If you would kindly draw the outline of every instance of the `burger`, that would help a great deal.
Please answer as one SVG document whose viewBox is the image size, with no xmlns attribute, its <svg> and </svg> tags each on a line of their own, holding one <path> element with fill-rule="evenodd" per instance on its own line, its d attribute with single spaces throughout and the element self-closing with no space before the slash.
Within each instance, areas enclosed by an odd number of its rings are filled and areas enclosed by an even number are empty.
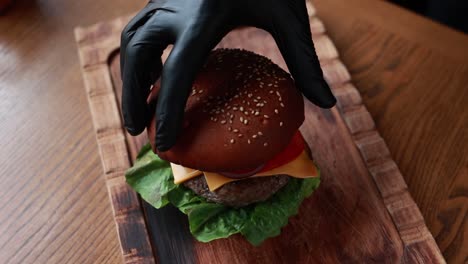
<svg viewBox="0 0 468 264">
<path fill-rule="evenodd" d="M 142 149 L 135 164 L 127 173 L 127 181 L 144 199 L 157 208 L 170 203 L 188 215 L 191 233 L 199 240 L 205 242 L 239 233 L 245 236 L 252 244 L 257 245 L 269 237 L 278 235 L 290 216 L 297 214 L 300 203 L 319 186 L 319 171 L 312 159 L 311 152 L 298 129 L 304 121 L 304 105 L 302 96 L 295 86 L 290 75 L 267 58 L 248 51 L 233 49 L 219 49 L 212 51 L 196 78 L 186 105 L 184 117 L 184 128 L 175 146 L 164 152 L 158 152 L 155 142 L 156 121 L 153 117 L 147 126 L 149 144 Z M 149 105 L 154 105 L 159 91 L 159 86 L 155 84 L 148 99 Z"/>
</svg>

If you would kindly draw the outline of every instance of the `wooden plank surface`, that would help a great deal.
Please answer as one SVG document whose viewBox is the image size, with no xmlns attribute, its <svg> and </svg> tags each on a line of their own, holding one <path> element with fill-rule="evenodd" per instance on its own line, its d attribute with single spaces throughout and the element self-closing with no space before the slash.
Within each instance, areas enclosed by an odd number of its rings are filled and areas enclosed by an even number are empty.
<svg viewBox="0 0 468 264">
<path fill-rule="evenodd" d="M 7 11 L 0 15 L 0 211 L 0 263 L 120 263 L 122 259 L 113 215 L 108 196 L 86 93 L 84 87 L 73 29 L 78 24 L 88 25 L 138 11 L 147 1 L 116 0 L 111 2 L 88 0 L 73 1 L 65 0 L 47 0 L 35 1 L 15 0 Z"/>
<path fill-rule="evenodd" d="M 118 263 L 121 256 L 99 155 L 80 68 L 73 32 L 75 25 L 87 25 L 135 12 L 146 4 L 147 0 L 116 0 L 111 2 L 90 0 L 52 0 L 30 1 L 18 0 L 0 19 L 0 174 L 0 195 L 3 199 L 0 205 L 0 259 L 6 263 Z M 315 0 L 314 4 L 340 54 L 363 96 L 363 100 L 408 184 L 411 193 L 419 206 L 428 225 L 449 263 L 465 263 L 468 253 L 462 249 L 468 246 L 466 212 L 467 161 L 452 158 L 463 157 L 461 150 L 468 148 L 460 129 L 444 129 L 462 120 L 458 113 L 466 113 L 466 104 L 450 103 L 453 97 L 462 98 L 466 87 L 466 71 L 462 70 L 467 60 L 467 36 L 381 1 L 369 0 Z M 403 63 L 394 64 L 387 60 L 393 54 L 404 62 L 416 45 L 418 58 L 430 53 L 429 60 L 407 66 Z M 426 76 L 425 81 L 412 82 L 404 87 L 404 96 L 395 96 L 401 78 L 414 75 Z M 365 54 L 384 54 L 385 60 L 371 59 Z M 425 114 L 411 109 L 431 109 L 435 102 L 437 106 L 432 112 Z M 377 82 L 382 79 L 381 88 L 368 93 Z M 432 133 L 413 135 L 412 131 L 436 131 Z M 399 127 L 399 120 L 405 120 L 405 127 Z M 440 94 L 450 94 L 446 97 L 433 99 Z M 390 106 L 380 108 L 377 101 Z M 359 74 L 365 68 L 367 74 Z M 385 41 L 396 38 L 400 41 Z M 394 70 L 389 75 L 388 67 Z"/>
<path fill-rule="evenodd" d="M 428 227 L 449 263 L 468 263 L 468 223 L 467 219 L 468 203 L 468 100 L 468 35 L 460 33 L 416 15 L 406 12 L 383 1 L 367 0 L 314 0 L 318 14 L 323 20 L 330 38 L 334 40 L 340 53 L 342 61 L 347 65 L 356 86 L 363 98 L 364 105 L 368 108 L 379 132 L 386 142 L 394 160 L 402 172 L 411 194 L 420 209 Z"/>
<path fill-rule="evenodd" d="M 306 103 L 306 120 L 301 130 L 312 149 L 323 174 L 323 182 L 320 189 L 301 208 L 301 214 L 291 219 L 291 224 L 284 228 L 281 236 L 269 240 L 259 247 L 252 247 L 239 236 L 206 244 L 194 241 L 185 229 L 173 224 L 163 229 L 157 224 L 171 223 L 186 224 L 183 215 L 173 210 L 157 211 L 145 207 L 152 244 L 158 259 L 162 262 L 177 258 L 200 263 L 215 262 L 261 263 L 314 262 L 331 263 L 351 261 L 368 263 L 395 262 L 412 263 L 420 260 L 435 263 L 445 263 L 432 236 L 427 229 L 416 205 L 409 194 L 401 174 L 392 159 L 384 141 L 376 130 L 371 116 L 363 105 L 359 95 L 350 82 L 350 75 L 342 63 L 337 59 L 338 54 L 331 41 L 324 33 L 323 27 L 315 27 L 320 21 L 315 17 L 312 26 L 314 41 L 327 81 L 337 93 L 341 114 L 336 108 L 331 111 L 319 109 Z M 219 47 L 245 48 L 267 56 L 285 68 L 284 63 L 272 39 L 266 32 L 256 29 L 243 29 L 232 32 L 220 43 Z M 88 43 L 80 47 L 85 76 L 88 68 L 95 72 L 95 64 L 110 62 L 111 73 L 117 101 L 120 101 L 121 87 L 118 55 L 108 59 L 101 55 L 107 50 L 110 57 L 112 50 L 108 47 Z M 133 138 L 126 134 L 131 157 L 144 141 L 144 136 Z M 77 30 L 77 38 L 91 34 L 96 28 L 89 30 Z M 119 22 L 102 25 L 98 28 L 114 28 L 120 26 Z M 126 252 L 125 243 L 130 238 L 121 236 L 123 252 Z M 106 115 L 101 111 L 92 111 L 93 116 Z M 93 59 L 86 54 L 96 54 Z M 98 133 L 100 128 L 94 124 Z M 115 196 L 122 195 L 116 191 Z"/>
</svg>

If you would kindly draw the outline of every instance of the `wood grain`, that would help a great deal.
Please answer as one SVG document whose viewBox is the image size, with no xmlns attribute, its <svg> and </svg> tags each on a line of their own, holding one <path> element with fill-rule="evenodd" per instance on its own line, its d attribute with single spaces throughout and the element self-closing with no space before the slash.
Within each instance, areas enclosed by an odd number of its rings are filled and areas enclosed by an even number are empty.
<svg viewBox="0 0 468 264">
<path fill-rule="evenodd" d="M 141 8 L 147 1 L 112 1 L 112 6 L 107 2 L 90 0 L 74 1 L 52 0 L 31 1 L 17 0 L 0 16 L 0 227 L 0 263 L 119 263 L 122 259 L 112 213 L 104 179 L 94 131 L 82 78 L 73 32 L 73 28 L 79 24 L 92 24 L 134 12 Z"/>
<path fill-rule="evenodd" d="M 146 4 L 145 0 L 130 1 L 52 0 L 31 1 L 17 0 L 0 19 L 0 136 L 0 240 L 0 259 L 6 263 L 118 263 L 121 259 L 119 247 L 101 164 L 80 70 L 73 30 L 76 25 L 87 25 L 135 12 Z M 467 113 L 467 104 L 451 103 L 453 97 L 463 100 L 466 89 L 466 70 L 462 70 L 468 59 L 466 36 L 381 1 L 369 0 L 314 0 L 317 12 L 327 27 L 328 34 L 337 46 L 343 60 L 363 95 L 363 99 L 391 153 L 407 181 L 410 191 L 449 263 L 465 263 L 468 258 L 467 252 L 462 249 L 467 247 L 466 195 L 468 170 L 463 149 L 468 149 L 462 133 L 467 124 L 461 123 L 462 129 L 441 129 L 463 121 L 459 113 Z M 393 52 L 404 62 L 407 55 L 397 53 L 402 49 L 411 54 L 415 46 L 417 56 L 423 58 L 429 53 L 430 60 L 401 68 L 404 63 L 387 63 Z M 413 75 L 426 76 L 426 80 L 414 82 L 404 88 L 404 97 L 393 91 L 402 85 L 400 80 L 408 80 Z M 386 60 L 370 59 L 366 54 L 373 54 L 374 58 L 383 53 Z M 349 101 L 361 100 L 354 94 L 345 93 Z M 437 106 L 428 114 L 420 114 L 425 109 L 433 109 L 434 101 Z M 448 98 L 442 97 L 435 99 L 440 94 L 450 94 Z M 374 86 L 380 80 L 386 80 L 379 86 Z M 407 120 L 402 127 L 399 120 Z M 356 74 L 365 69 L 367 74 Z M 390 38 L 400 41 L 385 41 Z"/>
<path fill-rule="evenodd" d="M 103 23 L 87 29 L 77 28 L 74 34 L 79 48 L 79 53 L 85 85 L 88 96 L 88 100 L 97 140 L 105 178 L 119 237 L 124 263 L 155 263 L 155 259 L 151 245 L 140 201 L 136 194 L 125 181 L 125 172 L 130 166 L 129 153 L 125 133 L 122 128 L 122 122 L 108 64 L 109 57 L 118 47 L 120 32 L 129 19 L 117 19 L 110 23 Z"/>
<path fill-rule="evenodd" d="M 467 219 L 468 201 L 468 101 L 468 36 L 457 32 L 423 18 L 389 5 L 383 1 L 361 0 L 314 0 L 318 15 L 322 18 L 329 34 L 336 44 L 343 61 L 348 67 L 355 84 L 363 98 L 364 104 L 368 109 L 394 160 L 402 172 L 410 191 L 424 218 L 429 229 L 434 236 L 448 263 L 468 263 L 468 223 Z"/>
<path fill-rule="evenodd" d="M 372 263 L 391 262 L 412 263 L 418 261 L 437 263 L 445 262 L 416 205 L 408 192 L 407 187 L 383 140 L 375 129 L 375 125 L 354 86 L 349 83 L 351 77 L 346 68 L 337 58 L 338 54 L 332 42 L 324 33 L 324 27 L 316 28 L 313 22 L 311 27 L 317 52 L 327 81 L 337 93 L 340 112 L 319 109 L 306 103 L 306 120 L 301 130 L 312 149 L 322 172 L 323 182 L 318 192 L 303 204 L 307 212 L 293 218 L 280 236 L 266 241 L 262 246 L 255 248 L 249 245 L 239 236 L 206 244 L 194 241 L 184 228 L 173 224 L 185 225 L 184 216 L 171 209 L 155 211 L 145 206 L 151 240 L 159 261 L 164 262 L 176 258 L 183 262 L 285 263 L 291 261 L 313 263 L 359 262 Z M 234 31 L 224 38 L 219 47 L 245 48 L 267 56 L 280 65 L 286 67 L 270 35 L 258 29 L 248 28 Z M 111 49 L 100 44 L 108 41 L 104 39 L 98 44 L 89 43 L 80 49 L 85 76 L 100 69 L 96 66 L 108 61 L 117 99 L 120 103 L 121 86 L 118 55 L 107 59 L 103 50 L 107 50 L 110 57 L 113 53 Z M 88 89 L 90 108 L 94 119 L 110 118 L 118 112 L 110 107 L 93 108 L 93 93 Z M 134 139 L 127 134 L 127 141 L 131 151 L 137 149 L 145 142 L 144 135 Z M 83 35 L 90 35 L 96 28 L 77 30 L 77 40 Z M 113 28 L 121 24 L 109 22 L 97 27 Z M 125 243 L 130 237 L 120 236 L 123 251 L 126 252 Z M 104 131 L 95 123 L 95 128 L 98 135 Z M 329 244 L 324 242 L 318 238 L 328 238 Z M 102 103 L 115 105 L 115 101 L 110 102 L 102 101 Z M 346 239 L 351 233 L 353 238 L 352 242 Z M 92 59 L 85 54 L 94 54 L 96 58 Z M 114 196 L 122 196 L 120 192 L 114 192 Z M 343 199 L 335 199 L 338 193 Z M 117 220 L 117 225 L 120 229 L 122 224 Z M 122 156 L 128 159 L 126 151 Z M 313 21 L 320 22 L 315 16 Z"/>
</svg>

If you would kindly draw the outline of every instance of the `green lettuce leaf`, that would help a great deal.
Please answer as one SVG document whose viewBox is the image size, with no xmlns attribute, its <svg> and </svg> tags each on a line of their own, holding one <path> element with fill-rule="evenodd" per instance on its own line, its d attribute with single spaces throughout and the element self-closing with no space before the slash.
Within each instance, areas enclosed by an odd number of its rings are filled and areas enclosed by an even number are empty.
<svg viewBox="0 0 468 264">
<path fill-rule="evenodd" d="M 266 201 L 240 208 L 233 208 L 210 202 L 203 198 L 198 196 L 191 190 L 181 185 L 174 185 L 170 164 L 162 160 L 152 152 L 150 145 L 145 145 L 141 150 L 133 167 L 128 170 L 126 174 L 127 183 L 140 194 L 143 199 L 156 208 L 161 208 L 170 202 L 188 217 L 190 231 L 196 239 L 202 242 L 208 242 L 216 239 L 225 238 L 237 233 L 242 234 L 252 245 L 259 245 L 267 238 L 279 235 L 283 226 L 287 225 L 289 217 L 297 214 L 302 201 L 312 193 L 320 185 L 320 178 L 301 179 L 291 178 L 287 185 Z"/>
<path fill-rule="evenodd" d="M 166 205 L 169 201 L 167 197 L 168 193 L 178 187 L 173 182 L 173 177 L 171 168 L 169 163 L 160 159 L 157 155 L 153 153 L 149 144 L 146 144 L 140 151 L 137 159 L 134 164 L 126 173 L 126 180 L 128 184 L 142 196 L 142 198 L 156 208 L 160 208 Z"/>
</svg>

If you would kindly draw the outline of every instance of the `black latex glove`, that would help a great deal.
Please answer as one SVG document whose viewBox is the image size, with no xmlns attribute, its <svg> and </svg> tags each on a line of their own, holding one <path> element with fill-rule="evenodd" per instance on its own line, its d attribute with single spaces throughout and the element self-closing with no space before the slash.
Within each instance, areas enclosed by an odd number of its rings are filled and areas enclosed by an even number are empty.
<svg viewBox="0 0 468 264">
<path fill-rule="evenodd" d="M 239 26 L 252 26 L 266 30 L 273 36 L 284 58 L 297 86 L 308 100 L 323 108 L 330 108 L 337 102 L 323 76 L 311 37 L 308 15 L 305 0 L 153 0 L 135 16 L 122 32 L 121 45 L 121 68 L 123 83 L 122 106 L 125 126 L 131 135 L 141 134 L 152 114 L 146 101 L 151 86 L 161 75 L 161 87 L 158 97 L 156 111 L 157 126 L 156 143 L 159 151 L 166 151 L 174 145 L 181 130 L 185 106 L 196 74 L 210 52 L 229 31 Z M 162 68 L 161 57 L 163 51 L 169 44 L 174 44 L 173 50 Z"/>
</svg>

